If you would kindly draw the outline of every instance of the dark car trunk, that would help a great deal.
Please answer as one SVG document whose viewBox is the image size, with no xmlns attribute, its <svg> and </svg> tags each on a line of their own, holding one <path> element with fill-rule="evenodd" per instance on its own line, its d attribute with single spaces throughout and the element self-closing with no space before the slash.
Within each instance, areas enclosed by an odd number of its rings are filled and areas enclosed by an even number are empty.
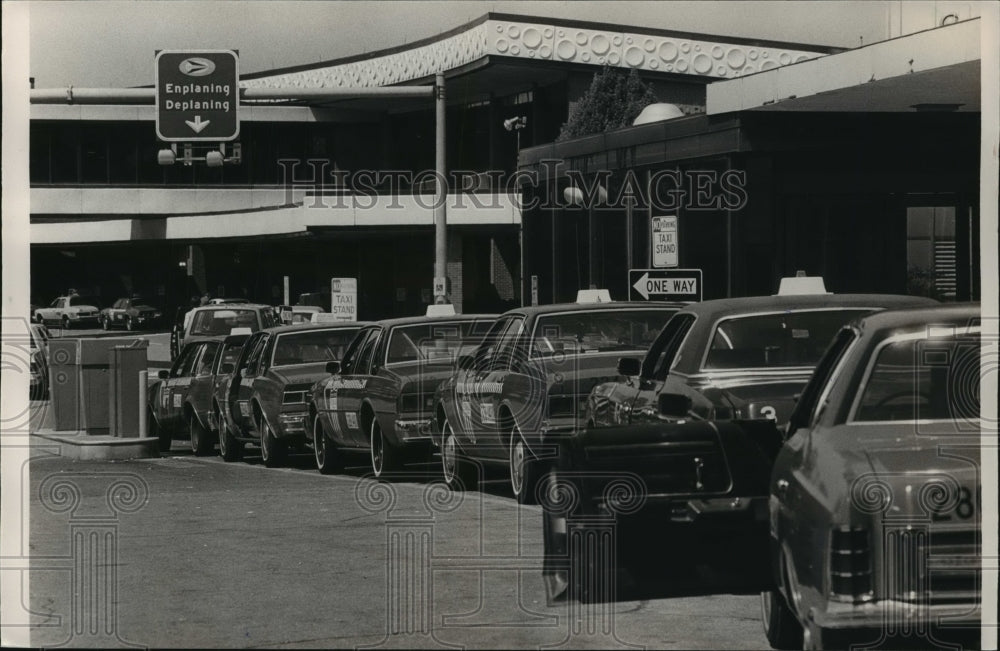
<svg viewBox="0 0 1000 651">
<path fill-rule="evenodd" d="M 640 489 L 646 496 L 667 497 L 759 496 L 767 493 L 771 466 L 782 442 L 781 432 L 767 419 L 723 422 L 702 421 L 682 423 L 657 423 L 587 430 L 573 440 L 570 453 L 574 470 L 582 470 L 587 493 L 599 499 L 608 484 L 618 479 L 641 482 Z"/>
</svg>

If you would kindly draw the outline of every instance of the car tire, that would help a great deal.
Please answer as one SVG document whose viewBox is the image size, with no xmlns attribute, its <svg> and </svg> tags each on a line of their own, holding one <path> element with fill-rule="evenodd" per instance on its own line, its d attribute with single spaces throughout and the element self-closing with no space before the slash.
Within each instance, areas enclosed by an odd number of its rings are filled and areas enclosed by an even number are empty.
<svg viewBox="0 0 1000 651">
<path fill-rule="evenodd" d="M 403 466 L 404 451 L 399 447 L 392 444 L 384 435 L 376 417 L 373 414 L 370 429 L 370 448 L 372 468 L 375 478 L 381 478 L 385 473 L 396 471 Z"/>
<path fill-rule="evenodd" d="M 68 330 L 71 329 L 71 324 L 70 320 L 68 316 L 63 316 L 62 319 L 62 326 L 64 330 Z"/>
<path fill-rule="evenodd" d="M 266 467 L 271 468 L 280 466 L 284 461 L 285 453 L 287 448 L 283 442 L 278 440 L 274 435 L 265 417 L 261 416 L 257 426 L 260 433 L 260 442 L 262 461 Z"/>
<path fill-rule="evenodd" d="M 761 592 L 761 608 L 762 620 L 765 634 L 772 648 L 777 649 L 803 649 L 803 628 L 787 604 L 785 599 L 779 590 L 773 589 Z"/>
<path fill-rule="evenodd" d="M 441 447 L 440 453 L 445 484 L 453 491 L 458 492 L 469 490 L 476 490 L 478 486 L 478 474 L 476 466 L 471 462 L 463 457 L 459 451 L 457 439 L 449 421 L 445 418 L 441 428 L 442 432 Z"/>
<path fill-rule="evenodd" d="M 341 453 L 327 434 L 318 413 L 313 418 L 312 434 L 314 454 L 318 471 L 325 476 L 339 472 L 344 466 Z"/>
<path fill-rule="evenodd" d="M 192 452 L 197 456 L 207 456 L 213 451 L 213 447 L 211 439 L 208 432 L 200 422 L 195 414 L 191 414 L 189 422 L 189 427 L 190 441 Z"/>
<path fill-rule="evenodd" d="M 44 325 L 44 319 L 41 314 L 36 313 L 34 317 L 35 322 L 41 325 Z"/>
<path fill-rule="evenodd" d="M 170 451 L 172 443 L 172 437 L 169 432 L 164 431 L 158 424 L 152 410 L 147 413 L 148 427 L 148 432 L 149 436 L 158 439 L 159 446 L 159 450 L 163 455 Z"/>
<path fill-rule="evenodd" d="M 536 492 L 542 475 L 542 463 L 534 459 L 518 426 L 514 424 L 511 431 L 508 462 L 509 464 L 511 489 L 518 504 L 530 505 L 538 503 Z"/>
<path fill-rule="evenodd" d="M 231 433 L 218 408 L 215 409 L 215 418 L 219 428 L 219 453 L 225 462 L 235 462 L 242 458 L 244 447 L 243 443 L 236 440 Z"/>
</svg>

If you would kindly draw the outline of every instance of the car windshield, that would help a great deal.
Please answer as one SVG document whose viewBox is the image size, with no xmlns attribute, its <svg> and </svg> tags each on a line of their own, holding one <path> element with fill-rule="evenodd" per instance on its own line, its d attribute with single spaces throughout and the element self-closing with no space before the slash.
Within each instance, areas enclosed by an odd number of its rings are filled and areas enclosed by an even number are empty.
<svg viewBox="0 0 1000 651">
<path fill-rule="evenodd" d="M 190 334 L 197 336 L 212 336 L 229 335 L 234 328 L 250 328 L 252 333 L 259 329 L 256 311 L 249 309 L 234 309 L 228 308 L 216 310 L 201 310 L 194 315 L 190 329 Z"/>
<path fill-rule="evenodd" d="M 387 363 L 427 360 L 435 362 L 451 362 L 460 354 L 469 350 L 479 342 L 492 323 L 493 319 L 439 323 L 425 323 L 396 327 L 391 332 L 388 349 Z"/>
<path fill-rule="evenodd" d="M 859 309 L 790 311 L 776 314 L 751 315 L 724 319 L 716 326 L 704 364 L 704 369 L 730 369 L 815 366 L 838 330 L 850 320 L 873 310 Z"/>
<path fill-rule="evenodd" d="M 531 345 L 531 354 L 536 357 L 557 354 L 576 354 L 647 349 L 675 310 L 659 309 L 655 310 L 606 310 L 547 315 L 538 318 Z"/>
<path fill-rule="evenodd" d="M 349 344 L 358 330 L 357 328 L 339 328 L 341 329 L 311 331 L 299 333 L 286 333 L 278 336 L 273 357 L 273 366 L 283 366 L 340 360 Z"/>
<path fill-rule="evenodd" d="M 888 344 L 881 350 L 860 398 L 854 421 L 897 421 L 952 420 L 970 423 L 979 420 L 981 399 L 980 386 L 980 374 L 982 350 L 979 336 L 964 336 L 955 338 L 905 340 Z M 996 354 L 996 344 L 992 353 Z"/>
</svg>

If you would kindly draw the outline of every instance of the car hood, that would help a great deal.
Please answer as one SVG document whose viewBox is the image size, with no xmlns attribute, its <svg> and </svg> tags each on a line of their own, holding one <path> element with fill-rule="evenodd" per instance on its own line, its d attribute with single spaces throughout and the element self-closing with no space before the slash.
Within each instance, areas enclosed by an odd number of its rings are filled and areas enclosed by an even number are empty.
<svg viewBox="0 0 1000 651">
<path fill-rule="evenodd" d="M 150 313 L 158 312 L 158 309 L 150 306 L 137 306 L 132 308 L 135 312 L 143 314 Z"/>
</svg>

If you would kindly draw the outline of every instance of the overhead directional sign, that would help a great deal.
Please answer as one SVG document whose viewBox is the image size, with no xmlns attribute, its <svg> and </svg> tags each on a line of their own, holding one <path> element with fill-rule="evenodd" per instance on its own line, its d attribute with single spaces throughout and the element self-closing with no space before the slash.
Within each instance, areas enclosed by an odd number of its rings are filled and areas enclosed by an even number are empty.
<svg viewBox="0 0 1000 651">
<path fill-rule="evenodd" d="M 700 301 L 702 297 L 702 269 L 634 269 L 629 271 L 630 300 Z"/>
<path fill-rule="evenodd" d="M 181 51 L 159 51 L 156 56 L 156 132 L 159 139 L 172 142 L 231 141 L 239 135 L 239 82 L 237 53 L 230 50 L 208 50 L 196 51 L 185 50 Z"/>
</svg>

